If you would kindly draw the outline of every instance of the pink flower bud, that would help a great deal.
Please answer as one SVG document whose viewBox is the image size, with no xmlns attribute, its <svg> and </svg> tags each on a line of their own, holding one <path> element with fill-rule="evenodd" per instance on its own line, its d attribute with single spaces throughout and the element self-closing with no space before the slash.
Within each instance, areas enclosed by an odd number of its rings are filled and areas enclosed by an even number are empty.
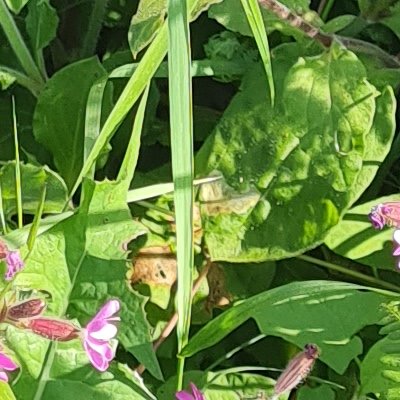
<svg viewBox="0 0 400 400">
<path fill-rule="evenodd" d="M 78 338 L 80 334 L 80 329 L 68 321 L 54 319 L 50 318 L 41 317 L 28 320 L 24 322 L 24 326 L 29 329 L 34 333 L 45 338 L 56 341 L 61 341 L 63 342 L 72 340 Z"/>
<path fill-rule="evenodd" d="M 394 227 L 399 228 L 400 226 L 400 202 L 385 202 L 378 205 L 372 208 L 370 213 L 368 216 L 371 222 L 375 229 L 382 229 L 386 225 L 390 227 Z"/>
<path fill-rule="evenodd" d="M 190 393 L 186 391 L 180 391 L 175 394 L 177 400 L 205 400 L 204 396 L 198 388 L 192 383 L 190 383 L 192 393 Z"/>
<path fill-rule="evenodd" d="M 6 316 L 9 320 L 16 321 L 21 319 L 30 318 L 40 315 L 46 307 L 46 303 L 41 299 L 31 299 L 18 303 L 12 305 L 8 307 L 7 314 Z"/>
<path fill-rule="evenodd" d="M 310 372 L 315 362 L 319 355 L 318 347 L 314 344 L 306 344 L 303 351 L 295 356 L 289 363 L 285 369 L 279 377 L 276 383 L 274 391 L 274 395 L 277 396 L 281 394 L 291 390 L 297 386 L 303 379 L 305 379 Z"/>
</svg>

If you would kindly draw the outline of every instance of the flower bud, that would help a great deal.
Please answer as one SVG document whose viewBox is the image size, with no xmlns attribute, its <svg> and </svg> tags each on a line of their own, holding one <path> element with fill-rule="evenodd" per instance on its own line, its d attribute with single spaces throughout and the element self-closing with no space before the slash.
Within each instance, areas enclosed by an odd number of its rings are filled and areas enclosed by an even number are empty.
<svg viewBox="0 0 400 400">
<path fill-rule="evenodd" d="M 29 299 L 29 300 L 14 304 L 8 307 L 6 318 L 10 320 L 15 321 L 22 319 L 31 318 L 40 315 L 46 307 L 46 303 L 41 299 L 37 298 L 35 299 Z"/>
<path fill-rule="evenodd" d="M 25 321 L 24 326 L 29 329 L 34 333 L 45 338 L 56 341 L 69 341 L 78 338 L 80 333 L 80 329 L 68 321 L 61 320 L 49 318 L 39 317 L 40 318 L 35 318 Z"/>
<path fill-rule="evenodd" d="M 303 351 L 295 356 L 289 363 L 285 369 L 279 377 L 276 383 L 274 391 L 274 395 L 276 396 L 289 391 L 296 387 L 301 381 L 307 377 L 311 370 L 315 362 L 319 355 L 319 351 L 318 347 L 314 344 L 306 344 Z"/>
</svg>

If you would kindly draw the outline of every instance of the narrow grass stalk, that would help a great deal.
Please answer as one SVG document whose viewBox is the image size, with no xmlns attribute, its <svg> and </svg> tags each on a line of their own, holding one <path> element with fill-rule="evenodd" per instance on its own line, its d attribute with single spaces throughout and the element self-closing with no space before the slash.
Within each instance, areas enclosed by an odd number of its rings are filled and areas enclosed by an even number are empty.
<svg viewBox="0 0 400 400">
<path fill-rule="evenodd" d="M 42 189 L 41 196 L 34 218 L 33 222 L 32 222 L 29 233 L 27 242 L 28 252 L 27 258 L 31 252 L 34 246 L 39 229 L 41 220 L 43 213 L 46 196 L 47 187 L 45 183 Z"/>
<path fill-rule="evenodd" d="M 16 98 L 12 97 L 13 122 L 14 148 L 15 146 L 15 187 L 17 206 L 18 228 L 22 228 L 23 224 L 22 196 L 21 179 L 20 162 L 19 149 L 19 145 L 17 129 L 16 111 L 15 104 L 15 99 Z"/>
<path fill-rule="evenodd" d="M 326 21 L 331 10 L 334 4 L 335 0 L 328 0 L 324 5 L 320 15 L 321 15 L 321 19 L 324 21 Z"/>
<path fill-rule="evenodd" d="M 14 20 L 6 5 L 4 0 L 0 0 L 0 24 L 10 45 L 27 75 L 42 85 L 44 84 L 43 78 L 37 66 L 34 61 L 32 56 L 22 37 Z"/>
<path fill-rule="evenodd" d="M 264 23 L 259 4 L 257 0 L 241 0 L 242 6 L 245 12 L 245 14 L 251 28 L 259 50 L 263 63 L 269 85 L 270 96 L 271 100 L 271 105 L 274 105 L 275 93 L 271 62 L 268 40 Z"/>
<path fill-rule="evenodd" d="M 169 81 L 170 114 L 172 165 L 174 188 L 174 194 L 177 246 L 177 286 L 176 305 L 178 316 L 177 329 L 178 353 L 187 344 L 189 335 L 192 300 L 191 296 L 192 284 L 193 256 L 193 142 L 191 66 L 190 38 L 188 13 L 186 0 L 169 0 L 168 7 L 168 26 L 169 38 L 168 59 Z M 178 355 L 178 379 L 177 390 L 182 390 L 184 364 L 185 358 Z"/>
<path fill-rule="evenodd" d="M 0 220 L 2 228 L 2 231 L 4 235 L 8 233 L 8 229 L 7 226 L 5 219 L 3 203 L 2 186 L 0 180 Z"/>
<path fill-rule="evenodd" d="M 332 270 L 339 272 L 343 274 L 354 278 L 358 280 L 372 284 L 378 286 L 382 288 L 396 292 L 400 292 L 400 287 L 398 286 L 382 280 L 341 266 L 322 260 L 306 255 L 300 255 L 295 258 L 297 258 L 310 263 Z"/>
</svg>

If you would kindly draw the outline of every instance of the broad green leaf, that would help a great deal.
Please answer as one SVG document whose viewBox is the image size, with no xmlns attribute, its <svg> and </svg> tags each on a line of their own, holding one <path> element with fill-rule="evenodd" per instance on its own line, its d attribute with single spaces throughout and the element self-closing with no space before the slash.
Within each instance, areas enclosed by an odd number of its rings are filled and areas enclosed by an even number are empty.
<svg viewBox="0 0 400 400">
<path fill-rule="evenodd" d="M 380 166 L 383 162 L 390 150 L 396 127 L 395 112 L 396 114 L 396 99 L 394 95 L 393 90 L 390 86 L 386 86 L 382 91 L 380 96 L 376 100 L 376 109 L 372 127 L 365 137 L 365 152 L 363 158 L 363 166 L 355 184 L 351 190 L 354 203 L 373 180 Z"/>
<path fill-rule="evenodd" d="M 35 51 L 45 48 L 56 36 L 59 19 L 56 11 L 51 5 L 48 0 L 30 0 L 28 7 L 28 13 L 26 19 L 26 28 L 31 40 L 32 46 Z"/>
<path fill-rule="evenodd" d="M 394 7 L 390 7 L 389 11 L 386 9 L 382 15 L 389 14 L 389 16 L 386 16 L 378 21 L 390 28 L 395 34 L 399 39 L 400 37 L 400 4 L 398 1 L 397 3 L 392 6 Z"/>
<path fill-rule="evenodd" d="M 333 389 L 326 385 L 322 385 L 317 388 L 301 387 L 298 392 L 298 397 L 297 395 L 298 400 L 322 400 L 320 399 L 329 400 L 335 400 L 336 398 L 335 393 Z"/>
<path fill-rule="evenodd" d="M 366 134 L 370 131 L 374 117 L 376 89 L 366 81 L 365 68 L 353 53 L 333 46 L 329 52 L 310 58 L 302 58 L 290 68 L 287 75 L 280 73 L 274 78 L 284 80 L 277 83 L 277 97 L 281 107 L 272 110 L 269 104 L 261 99 L 262 87 L 257 75 L 247 77 L 247 84 L 231 103 L 212 136 L 206 141 L 197 158 L 197 165 L 201 174 L 208 174 L 215 169 L 223 174 L 230 188 L 220 183 L 202 186 L 203 215 L 205 239 L 212 259 L 239 262 L 257 261 L 279 259 L 295 255 L 319 244 L 330 229 L 338 223 L 341 216 L 356 198 L 352 191 L 362 167 Z M 288 67 L 284 61 L 283 72 Z M 279 70 L 279 64 L 273 70 Z"/>
<path fill-rule="evenodd" d="M 1 381 L 0 384 L 0 398 L 3 400 L 16 400 L 16 399 L 12 390 L 8 383 Z"/>
<path fill-rule="evenodd" d="M 31 214 L 35 214 L 39 203 L 41 200 L 43 188 L 46 184 L 46 198 L 43 211 L 46 214 L 60 213 L 65 205 L 68 193 L 65 183 L 59 175 L 45 166 L 41 167 L 34 166 L 30 164 L 20 164 L 21 171 L 22 193 L 22 206 L 24 213 Z M 9 162 L 0 167 L 0 182 L 2 189 L 2 199 L 5 216 L 9 218 L 16 213 L 15 171 L 15 162 Z"/>
<path fill-rule="evenodd" d="M 272 395 L 275 382 L 273 379 L 256 374 L 235 372 L 235 369 L 214 373 L 210 372 L 206 373 L 199 371 L 190 371 L 184 374 L 184 383 L 183 388 L 190 393 L 190 382 L 194 383 L 205 396 L 207 400 L 222 400 L 257 399 L 259 394 L 264 394 L 268 399 Z M 176 387 L 176 378 L 172 378 L 159 388 L 157 394 L 159 400 L 170 400 L 174 398 Z M 288 400 L 288 392 L 278 397 L 276 400 Z"/>
<path fill-rule="evenodd" d="M 22 9 L 29 1 L 30 0 L 5 0 L 5 2 L 10 10 L 14 12 L 15 14 L 19 14 L 19 13 Z"/>
<path fill-rule="evenodd" d="M 335 33 L 345 28 L 351 24 L 355 21 L 357 17 L 354 15 L 340 15 L 340 16 L 333 18 L 323 25 L 322 30 L 327 33 Z"/>
<path fill-rule="evenodd" d="M 325 240 L 325 244 L 336 253 L 361 263 L 372 267 L 393 270 L 395 265 L 395 260 L 392 255 L 393 249 L 392 241 L 393 229 L 374 230 L 368 218 L 371 208 L 380 203 L 391 201 L 400 201 L 400 195 L 392 195 L 390 196 L 382 197 L 355 207 L 349 210 L 345 215 L 342 221 L 335 227 L 331 231 Z"/>
<path fill-rule="evenodd" d="M 186 356 L 190 356 L 217 343 L 231 332 L 250 318 L 254 318 L 262 334 L 281 337 L 290 342 L 302 347 L 307 343 L 316 343 L 322 351 L 320 359 L 338 373 L 342 374 L 352 359 L 362 353 L 362 342 L 355 334 L 365 326 L 378 323 L 384 314 L 380 306 L 387 298 L 382 294 L 375 292 L 361 292 L 360 289 L 369 289 L 364 287 L 340 282 L 322 281 L 304 281 L 281 286 L 259 294 L 241 302 L 215 318 L 204 327 L 190 340 L 188 346 L 182 351 Z"/>
<path fill-rule="evenodd" d="M 83 163 L 84 121 L 84 115 L 88 94 L 92 84 L 106 74 L 97 58 L 90 58 L 69 65 L 54 74 L 47 83 L 45 90 L 40 94 L 35 111 L 33 124 L 35 138 L 52 153 L 56 166 L 69 187 L 74 183 Z"/>
<path fill-rule="evenodd" d="M 167 6 L 167 2 L 164 0 L 141 0 L 135 15 L 132 18 L 128 34 L 129 45 L 134 58 L 136 58 L 137 54 L 150 43 L 163 24 L 165 17 Z"/>
<path fill-rule="evenodd" d="M 239 0 L 224 0 L 219 4 L 213 5 L 210 9 L 208 15 L 230 30 L 248 36 L 252 36 L 252 31 L 247 20 L 245 13 L 244 13 Z M 265 26 L 268 31 L 277 29 L 288 35 L 292 35 L 296 37 L 301 37 L 305 36 L 302 32 L 286 23 L 271 12 L 263 7 L 262 12 Z M 314 21 L 317 25 L 321 23 L 321 21 L 316 13 L 309 10 L 310 0 L 284 0 L 280 2 L 286 6 L 294 12 Z"/>
</svg>

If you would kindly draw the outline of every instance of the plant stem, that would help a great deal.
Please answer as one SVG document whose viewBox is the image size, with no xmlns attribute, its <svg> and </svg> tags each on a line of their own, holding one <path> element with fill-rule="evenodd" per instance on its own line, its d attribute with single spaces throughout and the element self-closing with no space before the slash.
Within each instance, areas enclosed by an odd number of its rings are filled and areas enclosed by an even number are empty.
<svg viewBox="0 0 400 400">
<path fill-rule="evenodd" d="M 339 272 L 365 282 L 376 285 L 389 290 L 397 292 L 400 292 L 400 287 L 398 286 L 382 280 L 347 268 L 325 261 L 309 256 L 305 255 L 301 255 L 296 257 L 297 258 L 307 262 L 313 263 L 313 264 Z"/>
<path fill-rule="evenodd" d="M 20 167 L 19 145 L 17 129 L 16 110 L 15 103 L 15 99 L 16 98 L 12 97 L 13 122 L 13 128 L 15 152 L 15 189 L 17 205 L 18 227 L 20 230 L 23 226 L 23 219 L 22 198 L 21 175 Z"/>
<path fill-rule="evenodd" d="M 33 59 L 31 54 L 22 37 L 15 22 L 4 1 L 5 0 L 0 0 L 0 26 L 2 27 L 10 45 L 27 75 L 37 82 L 42 86 L 44 82 L 43 78 L 38 68 Z"/>
<path fill-rule="evenodd" d="M 326 2 L 327 1 L 322 1 L 321 4 L 325 3 L 327 3 L 323 5 L 320 15 L 321 15 L 321 19 L 325 22 L 328 17 L 329 13 L 331 10 L 334 4 L 335 0 L 329 0 Z"/>
</svg>

